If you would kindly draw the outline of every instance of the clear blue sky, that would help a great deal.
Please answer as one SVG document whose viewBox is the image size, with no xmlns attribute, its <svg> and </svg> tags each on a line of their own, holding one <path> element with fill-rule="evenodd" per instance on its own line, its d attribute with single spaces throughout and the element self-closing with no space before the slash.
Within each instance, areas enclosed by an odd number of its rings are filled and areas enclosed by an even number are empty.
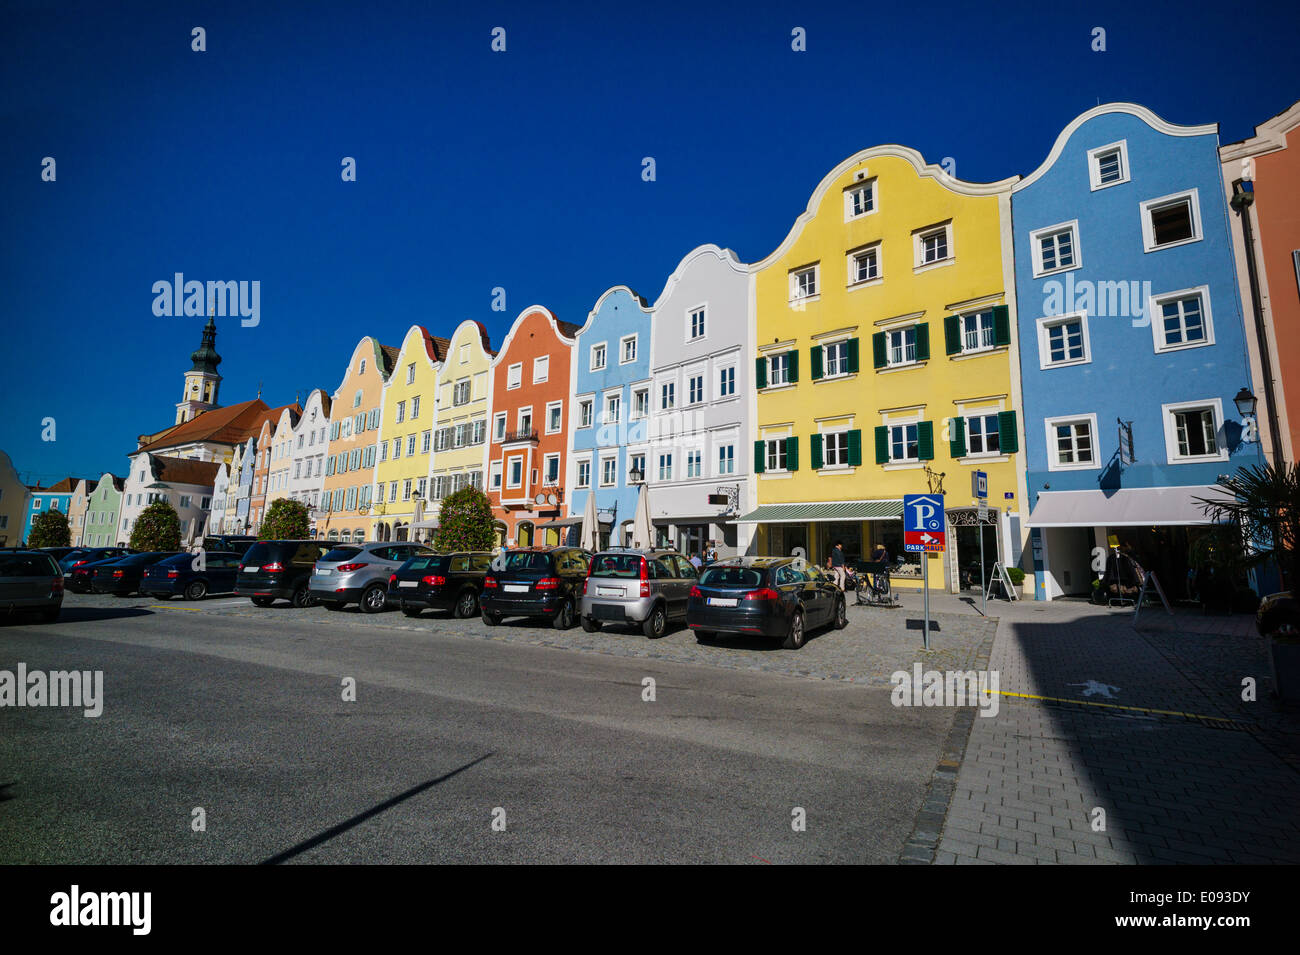
<svg viewBox="0 0 1300 955">
<path fill-rule="evenodd" d="M 568 4 L 302 3 L 9 3 L 0 42 L 3 381 L 0 443 L 28 479 L 123 472 L 136 435 L 168 426 L 203 319 L 153 316 L 151 284 L 178 271 L 193 279 L 261 281 L 261 324 L 250 329 L 228 319 L 219 330 L 224 405 L 262 394 L 274 406 L 316 387 L 334 390 L 356 339 L 367 332 L 395 345 L 413 322 L 446 335 L 464 318 L 485 321 L 495 344 L 521 309 L 536 302 L 580 323 L 603 289 L 626 283 L 653 301 L 682 254 L 712 241 L 753 262 L 777 246 L 822 176 L 841 159 L 871 145 L 893 141 L 919 149 L 930 162 L 953 156 L 959 177 L 983 182 L 1033 170 L 1069 119 L 1100 101 L 1132 100 L 1179 124 L 1220 123 L 1222 143 L 1240 139 L 1300 96 L 1294 53 L 1300 15 L 1288 4 L 1098 3 L 1063 11 L 1056 4 L 920 5 L 709 3 Z M 807 28 L 808 52 L 791 52 L 790 31 Z M 343 156 L 357 159 L 357 182 L 339 179 Z M 207 29 L 207 52 L 191 52 L 193 26 Z M 1107 53 L 1089 49 L 1094 26 L 1107 30 Z M 489 50 L 496 25 L 507 30 L 507 53 Z M 57 183 L 39 178 L 44 156 L 57 160 Z M 657 159 L 657 182 L 641 181 L 644 156 Z M 57 420 L 57 442 L 40 441 L 44 417 Z M 497 285 L 508 292 L 506 313 L 489 308 Z"/>
</svg>

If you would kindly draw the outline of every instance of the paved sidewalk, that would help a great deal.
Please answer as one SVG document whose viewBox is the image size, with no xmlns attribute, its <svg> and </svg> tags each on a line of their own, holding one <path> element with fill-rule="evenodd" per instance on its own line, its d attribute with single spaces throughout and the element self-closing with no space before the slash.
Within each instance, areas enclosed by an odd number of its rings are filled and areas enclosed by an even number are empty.
<svg viewBox="0 0 1300 955">
<path fill-rule="evenodd" d="M 1144 609 L 1138 630 L 1133 628 L 1132 613 L 1069 602 L 999 605 L 1000 619 L 989 666 L 999 673 L 1003 697 L 996 717 L 974 719 L 935 860 L 939 863 L 1300 863 L 1300 713 L 1286 712 L 1272 699 L 1266 648 L 1245 617 L 1211 617 L 1179 610 L 1172 619 L 1161 609 Z M 1242 701 L 1242 679 L 1257 680 L 1256 702 Z M 1097 808 L 1105 811 L 1105 829 L 1092 826 Z M 1028 697 L 1047 697 L 1070 702 L 1054 703 Z"/>
</svg>

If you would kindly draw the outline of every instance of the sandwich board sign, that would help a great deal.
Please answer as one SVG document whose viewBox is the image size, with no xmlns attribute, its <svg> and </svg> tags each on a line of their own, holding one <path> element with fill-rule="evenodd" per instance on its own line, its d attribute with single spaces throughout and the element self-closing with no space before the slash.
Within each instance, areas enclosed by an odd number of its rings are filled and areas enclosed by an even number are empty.
<svg viewBox="0 0 1300 955">
<path fill-rule="evenodd" d="M 944 496 L 936 494 L 913 494 L 903 496 L 904 550 L 908 552 L 941 553 L 945 547 L 945 529 Z"/>
</svg>

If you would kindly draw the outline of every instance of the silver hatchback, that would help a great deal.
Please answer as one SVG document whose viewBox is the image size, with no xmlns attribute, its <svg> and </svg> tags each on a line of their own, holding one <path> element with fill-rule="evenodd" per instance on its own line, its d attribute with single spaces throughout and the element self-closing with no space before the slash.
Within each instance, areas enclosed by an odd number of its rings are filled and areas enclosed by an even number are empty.
<svg viewBox="0 0 1300 955">
<path fill-rule="evenodd" d="M 640 627 L 647 637 L 656 638 L 663 636 L 671 622 L 684 621 L 691 589 L 697 582 L 697 571 L 687 559 L 675 551 L 621 548 L 599 552 L 592 559 L 580 605 L 581 623 L 587 632 L 598 631 L 604 623 L 619 623 Z"/>
<path fill-rule="evenodd" d="M 411 557 L 435 552 L 422 544 L 406 542 L 370 542 L 358 544 L 338 543 L 316 562 L 308 586 L 310 598 L 330 610 L 340 610 L 350 603 L 358 603 L 364 612 L 376 613 L 386 609 L 389 578 Z"/>
</svg>

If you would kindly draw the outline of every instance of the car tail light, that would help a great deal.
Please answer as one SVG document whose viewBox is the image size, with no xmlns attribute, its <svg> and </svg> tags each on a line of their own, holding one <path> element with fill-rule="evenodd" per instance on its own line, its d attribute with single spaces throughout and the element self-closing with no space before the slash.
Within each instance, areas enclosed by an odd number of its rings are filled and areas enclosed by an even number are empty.
<svg viewBox="0 0 1300 955">
<path fill-rule="evenodd" d="M 389 576 L 388 583 L 390 587 L 396 583 L 397 579 L 397 575 L 398 574 L 394 573 Z"/>
<path fill-rule="evenodd" d="M 693 586 L 689 594 L 689 598 L 702 598 L 702 593 L 698 586 Z"/>
<path fill-rule="evenodd" d="M 51 593 L 62 593 L 64 590 L 64 581 L 62 575 L 53 579 L 51 585 Z"/>
<path fill-rule="evenodd" d="M 536 589 L 541 590 L 558 589 L 561 581 L 557 578 L 549 577 L 538 580 L 535 585 Z"/>
<path fill-rule="evenodd" d="M 175 569 L 169 569 L 167 572 L 167 577 L 170 579 L 174 579 L 179 577 L 179 572 Z"/>
<path fill-rule="evenodd" d="M 585 596 L 587 593 L 587 588 L 588 582 L 590 575 L 583 580 L 581 587 L 581 594 Z"/>
<path fill-rule="evenodd" d="M 424 584 L 435 587 L 445 586 L 446 582 L 446 577 L 441 575 L 427 575 L 421 578 L 421 579 Z"/>
<path fill-rule="evenodd" d="M 484 589 L 496 589 L 498 586 L 498 582 L 496 578 L 491 576 L 486 576 L 484 580 Z"/>
<path fill-rule="evenodd" d="M 639 595 L 642 597 L 649 597 L 651 593 L 649 581 L 648 562 L 643 555 L 640 559 L 639 575 L 640 583 Z"/>
<path fill-rule="evenodd" d="M 780 600 L 780 593 L 775 589 L 768 587 L 758 590 L 749 592 L 745 594 L 743 599 L 747 600 Z"/>
<path fill-rule="evenodd" d="M 84 558 L 83 560 L 78 560 L 73 563 L 72 567 L 74 568 L 78 567 L 87 562 Z"/>
<path fill-rule="evenodd" d="M 346 573 L 358 570 L 369 565 L 367 562 L 357 562 L 355 563 L 350 563 L 337 566 L 336 570 L 341 573 Z"/>
<path fill-rule="evenodd" d="M 242 562 L 237 565 L 237 570 L 241 572 L 243 571 L 245 565 Z"/>
<path fill-rule="evenodd" d="M 270 573 L 282 572 L 284 568 L 283 564 L 278 561 L 274 561 L 261 566 L 261 570 Z"/>
<path fill-rule="evenodd" d="M 112 576 L 115 578 L 120 578 L 124 576 L 124 572 L 121 570 L 114 570 Z"/>
</svg>

